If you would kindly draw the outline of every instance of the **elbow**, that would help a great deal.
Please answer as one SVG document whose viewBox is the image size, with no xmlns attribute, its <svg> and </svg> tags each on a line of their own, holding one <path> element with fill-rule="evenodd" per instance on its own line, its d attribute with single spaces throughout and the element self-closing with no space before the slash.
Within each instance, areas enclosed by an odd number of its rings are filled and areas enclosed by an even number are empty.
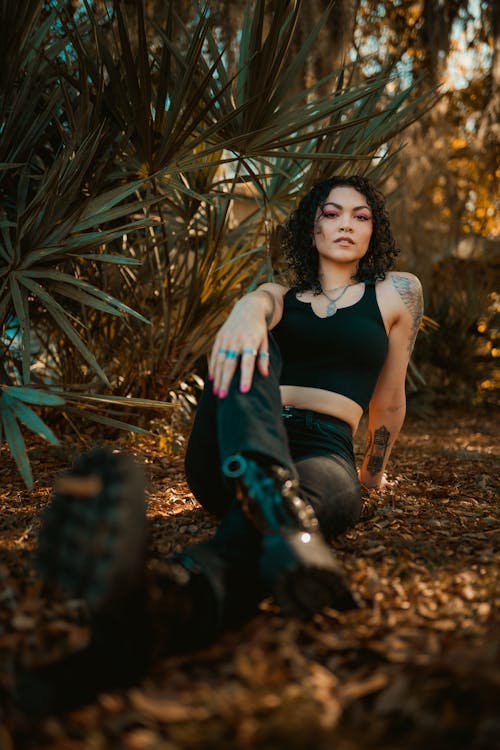
<svg viewBox="0 0 500 750">
<path fill-rule="evenodd" d="M 397 402 L 391 404 L 386 407 L 387 412 L 395 415 L 402 414 L 404 415 L 406 411 L 406 398 L 401 401 Z"/>
<path fill-rule="evenodd" d="M 378 401 L 375 402 L 370 405 L 370 412 L 377 415 L 379 419 L 384 417 L 391 419 L 404 419 L 406 412 L 406 398 L 403 396 L 402 398 L 392 399 L 384 402 Z"/>
</svg>

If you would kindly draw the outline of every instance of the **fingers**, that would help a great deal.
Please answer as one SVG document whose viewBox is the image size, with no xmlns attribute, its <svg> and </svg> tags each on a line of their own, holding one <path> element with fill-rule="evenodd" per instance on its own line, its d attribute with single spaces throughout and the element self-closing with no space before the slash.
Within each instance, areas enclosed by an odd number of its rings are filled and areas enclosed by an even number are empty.
<svg viewBox="0 0 500 750">
<path fill-rule="evenodd" d="M 262 346 L 258 354 L 257 361 L 257 366 L 259 371 L 263 376 L 267 377 L 269 374 L 269 359 L 268 344 L 267 339 Z"/>
<path fill-rule="evenodd" d="M 237 368 L 239 357 L 239 353 L 237 349 L 227 349 L 221 348 L 218 352 L 215 366 L 213 382 L 213 393 L 223 399 L 226 396 L 233 377 Z"/>
<path fill-rule="evenodd" d="M 212 348 L 210 357 L 209 362 L 209 379 L 214 380 L 216 369 L 217 371 L 217 364 L 223 361 L 225 356 L 226 350 L 221 337 L 217 336 Z"/>
<path fill-rule="evenodd" d="M 239 364 L 240 364 L 240 392 L 245 393 L 250 390 L 255 370 L 256 363 L 261 374 L 265 376 L 269 375 L 269 360 L 266 341 L 261 344 L 260 350 L 250 345 L 237 349 L 236 345 L 227 347 L 217 342 L 212 351 L 210 360 L 209 373 L 209 378 L 213 383 L 213 392 L 220 398 L 224 398 L 228 391 Z"/>
<path fill-rule="evenodd" d="M 225 357 L 226 349 L 216 340 L 212 348 L 212 349 L 209 361 L 208 374 L 209 380 L 215 381 L 215 377 L 217 369 L 218 363 L 223 361 L 224 357 Z"/>
<path fill-rule="evenodd" d="M 244 394 L 249 391 L 252 383 L 256 359 L 258 353 L 256 349 L 252 347 L 245 347 L 242 352 L 241 359 L 241 367 L 240 390 Z"/>
</svg>

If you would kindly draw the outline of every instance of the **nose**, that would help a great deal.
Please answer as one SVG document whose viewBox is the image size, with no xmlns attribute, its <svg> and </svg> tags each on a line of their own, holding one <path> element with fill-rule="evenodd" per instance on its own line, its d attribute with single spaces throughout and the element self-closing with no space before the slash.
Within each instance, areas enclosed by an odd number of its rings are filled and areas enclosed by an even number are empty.
<svg viewBox="0 0 500 750">
<path fill-rule="evenodd" d="M 340 227 L 340 231 L 343 232 L 351 232 L 353 231 L 351 226 L 347 223 Z"/>
</svg>

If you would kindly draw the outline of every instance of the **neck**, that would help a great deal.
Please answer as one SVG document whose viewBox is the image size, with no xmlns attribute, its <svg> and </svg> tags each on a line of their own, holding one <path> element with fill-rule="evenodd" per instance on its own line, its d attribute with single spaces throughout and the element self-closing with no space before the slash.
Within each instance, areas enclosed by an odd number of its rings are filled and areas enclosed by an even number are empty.
<svg viewBox="0 0 500 750">
<path fill-rule="evenodd" d="M 336 270 L 332 271 L 320 272 L 319 277 L 320 284 L 323 290 L 327 290 L 346 286 L 357 282 L 354 277 L 356 269 L 350 269 L 344 269 L 340 272 Z"/>
</svg>

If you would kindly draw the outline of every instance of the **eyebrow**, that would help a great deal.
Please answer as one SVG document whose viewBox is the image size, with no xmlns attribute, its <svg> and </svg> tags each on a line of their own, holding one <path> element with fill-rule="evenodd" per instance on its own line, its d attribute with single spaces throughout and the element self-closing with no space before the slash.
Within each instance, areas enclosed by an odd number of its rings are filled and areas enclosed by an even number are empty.
<svg viewBox="0 0 500 750">
<path fill-rule="evenodd" d="M 323 208 L 328 205 L 332 205 L 336 207 L 337 208 L 342 209 L 345 207 L 340 204 L 336 203 L 332 201 L 328 201 L 320 205 L 320 208 Z M 369 206 L 367 205 L 359 205 L 361 206 L 357 206 L 352 209 L 354 211 L 362 209 L 365 209 L 369 211 L 371 210 Z"/>
</svg>

